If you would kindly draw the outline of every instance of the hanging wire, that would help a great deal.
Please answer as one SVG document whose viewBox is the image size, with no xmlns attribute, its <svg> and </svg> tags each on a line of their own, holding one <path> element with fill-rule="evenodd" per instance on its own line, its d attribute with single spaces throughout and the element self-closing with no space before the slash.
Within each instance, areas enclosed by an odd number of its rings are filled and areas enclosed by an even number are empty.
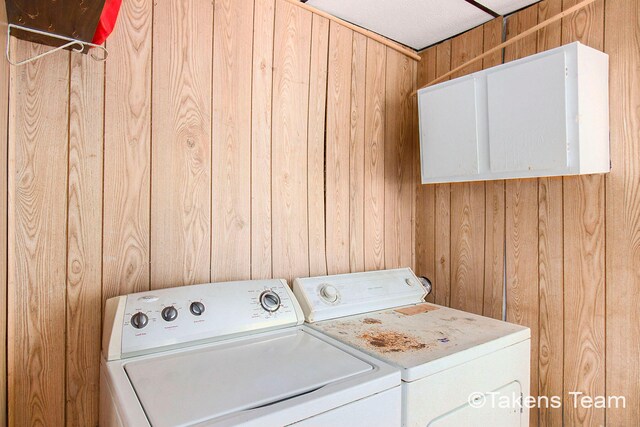
<svg viewBox="0 0 640 427">
<path fill-rule="evenodd" d="M 106 48 L 100 45 L 46 32 L 17 25 L 13 24 L 9 24 L 7 28 L 7 38 L 5 51 L 7 60 L 11 65 L 20 66 L 34 61 L 63 49 L 71 48 L 72 51 L 80 53 L 84 51 L 87 47 L 96 49 L 96 51 L 91 52 L 90 56 L 97 61 L 105 61 L 108 56 L 108 52 Z M 14 61 L 11 56 L 10 39 L 12 28 L 23 31 L 39 35 L 53 38 L 68 42 L 60 46 L 26 59 L 18 61 Z M 94 53 L 97 51 L 101 51 L 103 55 L 99 56 Z"/>
</svg>

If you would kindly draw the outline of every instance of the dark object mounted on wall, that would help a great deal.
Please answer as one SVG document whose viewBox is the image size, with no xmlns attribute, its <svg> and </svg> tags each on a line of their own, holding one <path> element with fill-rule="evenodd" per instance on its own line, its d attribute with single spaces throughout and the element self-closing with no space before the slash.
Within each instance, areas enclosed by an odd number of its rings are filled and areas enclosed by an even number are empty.
<svg viewBox="0 0 640 427">
<path fill-rule="evenodd" d="M 113 30 L 116 22 L 121 5 L 122 0 L 106 0 L 100 17 L 97 26 L 92 42 L 95 44 L 101 44 L 106 40 Z"/>
<path fill-rule="evenodd" d="M 121 0 L 6 0 L 7 17 L 10 35 L 20 39 L 55 47 L 52 51 L 18 62 L 11 59 L 9 43 L 7 39 L 7 58 L 13 65 L 20 65 L 60 49 L 67 49 L 77 52 L 88 53 L 91 47 L 98 48 L 104 52 L 100 55 L 92 55 L 95 59 L 102 60 L 106 59 L 107 52 L 104 48 L 96 45 L 102 44 L 113 30 L 121 4 Z"/>
</svg>

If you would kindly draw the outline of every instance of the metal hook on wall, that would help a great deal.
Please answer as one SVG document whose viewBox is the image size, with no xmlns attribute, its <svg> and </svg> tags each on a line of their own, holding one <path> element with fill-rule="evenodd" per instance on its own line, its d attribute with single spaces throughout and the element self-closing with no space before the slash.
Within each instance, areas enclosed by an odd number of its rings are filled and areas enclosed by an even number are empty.
<svg viewBox="0 0 640 427">
<path fill-rule="evenodd" d="M 63 49 L 71 48 L 75 52 L 79 53 L 84 51 L 86 47 L 95 48 L 102 51 L 102 56 L 95 55 L 93 51 L 90 56 L 97 61 L 105 61 L 108 56 L 108 52 L 106 48 L 100 45 L 46 32 L 17 25 L 13 24 L 9 24 L 7 28 L 6 55 L 7 60 L 11 65 L 18 66 L 29 63 Z M 39 35 L 54 38 L 60 40 L 66 41 L 67 43 L 40 54 L 34 56 L 20 61 L 14 61 L 11 57 L 10 44 L 11 29 L 13 28 Z"/>
</svg>

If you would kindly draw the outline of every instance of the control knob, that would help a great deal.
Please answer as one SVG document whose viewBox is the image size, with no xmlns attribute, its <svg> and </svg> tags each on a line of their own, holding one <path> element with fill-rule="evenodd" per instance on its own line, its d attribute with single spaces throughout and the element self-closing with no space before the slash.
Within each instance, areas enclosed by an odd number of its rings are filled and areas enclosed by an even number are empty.
<svg viewBox="0 0 640 427">
<path fill-rule="evenodd" d="M 141 312 L 136 312 L 131 318 L 130 322 L 133 327 L 137 329 L 141 329 L 145 327 L 148 323 L 148 316 L 145 314 Z"/>
<path fill-rule="evenodd" d="M 323 298 L 324 299 L 329 302 L 336 302 L 338 298 L 338 291 L 335 286 L 329 284 L 325 284 L 320 290 L 320 293 Z"/>
<path fill-rule="evenodd" d="M 277 293 L 270 290 L 263 292 L 260 296 L 260 303 L 263 309 L 269 312 L 275 312 L 280 308 L 281 304 L 281 300 Z"/>
<path fill-rule="evenodd" d="M 193 315 L 198 316 L 202 315 L 205 310 L 205 307 L 203 303 L 198 301 L 196 302 L 192 302 L 190 306 L 190 311 Z"/>
<path fill-rule="evenodd" d="M 178 316 L 178 312 L 176 308 L 173 306 L 168 306 L 163 309 L 161 313 L 163 319 L 168 322 L 174 321 Z"/>
</svg>

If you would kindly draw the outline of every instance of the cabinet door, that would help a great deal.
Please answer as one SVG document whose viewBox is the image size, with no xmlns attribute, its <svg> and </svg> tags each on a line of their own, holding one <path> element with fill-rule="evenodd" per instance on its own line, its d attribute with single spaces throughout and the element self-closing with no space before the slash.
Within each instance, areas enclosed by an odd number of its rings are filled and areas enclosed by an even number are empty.
<svg viewBox="0 0 640 427">
<path fill-rule="evenodd" d="M 461 79 L 420 92 L 419 98 L 420 116 L 421 148 L 422 179 L 424 183 L 429 182 L 442 182 L 451 177 L 477 175 L 479 171 L 478 150 L 478 122 L 476 89 L 477 83 L 474 77 Z M 394 114 L 389 110 L 386 114 Z"/>
<path fill-rule="evenodd" d="M 490 168 L 492 172 L 533 172 L 540 171 L 561 173 L 568 168 L 568 145 L 566 103 L 567 71 L 564 51 L 560 51 L 525 63 L 500 68 L 487 73 L 489 146 L 490 156 Z"/>
</svg>

